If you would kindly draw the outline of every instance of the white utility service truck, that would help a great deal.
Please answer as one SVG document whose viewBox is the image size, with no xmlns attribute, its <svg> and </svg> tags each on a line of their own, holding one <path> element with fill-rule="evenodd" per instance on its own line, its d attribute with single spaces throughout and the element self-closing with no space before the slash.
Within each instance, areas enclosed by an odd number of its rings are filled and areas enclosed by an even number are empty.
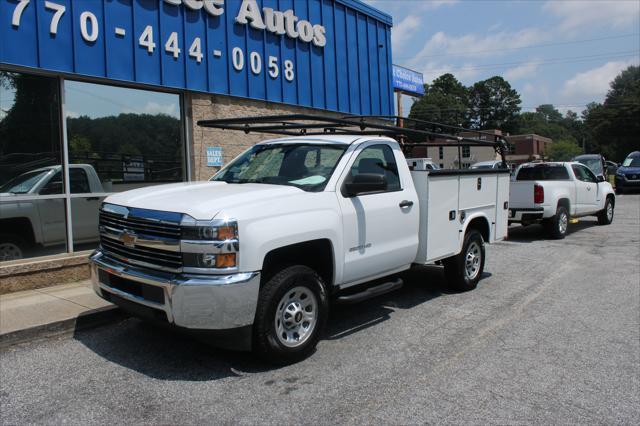
<svg viewBox="0 0 640 426">
<path fill-rule="evenodd" d="M 485 244 L 503 239 L 507 235 L 509 171 L 501 169 L 465 170 L 431 170 L 415 159 L 407 161 L 397 139 L 442 136 L 431 131 L 404 128 L 363 118 L 339 119 L 301 115 L 203 121 L 198 125 L 225 129 L 279 134 L 285 137 L 260 142 L 229 163 L 209 181 L 156 186 L 115 194 L 107 198 L 100 211 L 101 247 L 91 256 L 94 288 L 98 295 L 140 315 L 192 330 L 205 330 L 218 335 L 217 343 L 222 346 L 254 350 L 279 363 L 299 360 L 314 349 L 328 317 L 330 301 L 352 303 L 399 288 L 403 282 L 393 275 L 415 266 L 442 262 L 449 284 L 460 291 L 474 289 L 482 276 L 485 262 Z M 499 139 L 492 143 L 468 138 L 457 138 L 461 145 L 491 145 L 504 154 L 505 144 Z"/>
</svg>

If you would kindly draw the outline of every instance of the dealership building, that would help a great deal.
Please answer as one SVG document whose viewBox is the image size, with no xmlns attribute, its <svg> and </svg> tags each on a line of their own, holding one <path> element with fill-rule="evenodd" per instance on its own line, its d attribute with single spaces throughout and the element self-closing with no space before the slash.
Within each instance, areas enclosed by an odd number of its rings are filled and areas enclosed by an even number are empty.
<svg viewBox="0 0 640 426">
<path fill-rule="evenodd" d="M 86 253 L 98 245 L 98 207 L 109 193 L 164 183 L 207 179 L 226 163 L 262 138 L 258 136 L 198 127 L 197 120 L 288 113 L 379 115 L 394 115 L 394 102 L 391 45 L 392 17 L 356 0 L 0 0 L 0 293 L 86 277 Z"/>
</svg>

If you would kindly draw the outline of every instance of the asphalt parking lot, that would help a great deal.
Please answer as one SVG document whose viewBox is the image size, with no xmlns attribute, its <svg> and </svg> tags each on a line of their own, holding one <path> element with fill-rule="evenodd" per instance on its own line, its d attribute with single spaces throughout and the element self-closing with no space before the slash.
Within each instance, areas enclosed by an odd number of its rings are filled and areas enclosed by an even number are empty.
<svg viewBox="0 0 640 426">
<path fill-rule="evenodd" d="M 14 347 L 0 353 L 0 424 L 42 423 L 160 423 L 165 424 L 242 423 L 348 423 L 597 423 L 640 424 L 640 194 L 619 196 L 613 225 L 599 227 L 595 218 L 587 218 L 570 228 L 570 234 L 562 241 L 548 241 L 539 227 L 511 228 L 509 241 L 489 246 L 485 277 L 474 292 L 452 294 L 443 286 L 443 273 L 437 266 L 409 272 L 404 289 L 354 306 L 333 308 L 327 335 L 311 358 L 293 366 L 274 368 L 259 362 L 250 355 L 216 350 L 182 335 L 154 327 L 133 319 L 83 332 L 69 338 L 52 339 Z"/>
</svg>

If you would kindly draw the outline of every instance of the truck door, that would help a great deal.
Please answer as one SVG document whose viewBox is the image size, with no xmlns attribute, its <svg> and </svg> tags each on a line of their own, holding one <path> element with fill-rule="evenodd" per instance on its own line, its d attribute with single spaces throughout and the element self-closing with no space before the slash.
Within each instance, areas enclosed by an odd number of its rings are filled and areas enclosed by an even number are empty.
<svg viewBox="0 0 640 426">
<path fill-rule="evenodd" d="M 101 198 L 90 195 L 91 189 L 86 171 L 82 168 L 72 167 L 69 169 L 71 194 L 88 194 L 89 196 L 80 198 L 75 196 L 71 200 L 73 223 L 73 235 L 76 242 L 98 241 L 98 210 L 101 203 Z"/>
<path fill-rule="evenodd" d="M 392 146 L 385 141 L 372 141 L 364 144 L 358 149 L 339 182 L 336 193 L 342 213 L 343 220 L 344 256 L 344 268 L 343 283 L 349 283 L 396 270 L 412 263 L 416 256 L 418 244 L 419 210 L 417 195 L 402 153 L 397 145 Z M 387 190 L 350 197 L 344 192 L 344 182 L 349 181 L 359 174 L 378 174 L 384 176 L 387 182 Z M 406 168 L 406 173 L 399 174 L 398 167 Z"/>
<path fill-rule="evenodd" d="M 576 214 L 584 214 L 596 211 L 597 209 L 598 185 L 594 174 L 586 167 L 580 164 L 574 164 L 571 166 L 576 177 L 576 186 L 577 190 L 576 203 Z"/>
</svg>

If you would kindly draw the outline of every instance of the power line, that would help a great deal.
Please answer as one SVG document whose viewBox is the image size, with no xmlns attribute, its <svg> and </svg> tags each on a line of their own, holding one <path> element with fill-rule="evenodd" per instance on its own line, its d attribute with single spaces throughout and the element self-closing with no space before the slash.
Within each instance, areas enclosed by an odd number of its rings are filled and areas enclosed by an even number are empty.
<svg viewBox="0 0 640 426">
<path fill-rule="evenodd" d="M 521 46 L 508 48 L 492 49 L 477 51 L 469 51 L 450 53 L 435 54 L 431 55 L 427 54 L 423 55 L 403 56 L 396 56 L 396 58 L 426 58 L 439 57 L 462 56 L 479 54 L 484 53 L 499 52 L 526 49 L 574 44 L 587 43 L 597 41 L 617 39 L 631 37 L 640 35 L 640 33 L 630 33 L 632 34 L 627 34 L 595 38 L 553 43 L 549 43 Z"/>
<path fill-rule="evenodd" d="M 445 68 L 427 70 L 429 73 L 438 72 L 464 71 L 473 70 L 487 70 L 520 65 L 541 65 L 560 64 L 584 62 L 605 59 L 620 59 L 630 57 L 638 57 L 640 50 L 630 50 L 626 51 L 623 51 L 581 56 L 560 58 L 553 58 L 535 61 L 507 62 L 503 63 L 483 64 L 471 67 Z"/>
</svg>

